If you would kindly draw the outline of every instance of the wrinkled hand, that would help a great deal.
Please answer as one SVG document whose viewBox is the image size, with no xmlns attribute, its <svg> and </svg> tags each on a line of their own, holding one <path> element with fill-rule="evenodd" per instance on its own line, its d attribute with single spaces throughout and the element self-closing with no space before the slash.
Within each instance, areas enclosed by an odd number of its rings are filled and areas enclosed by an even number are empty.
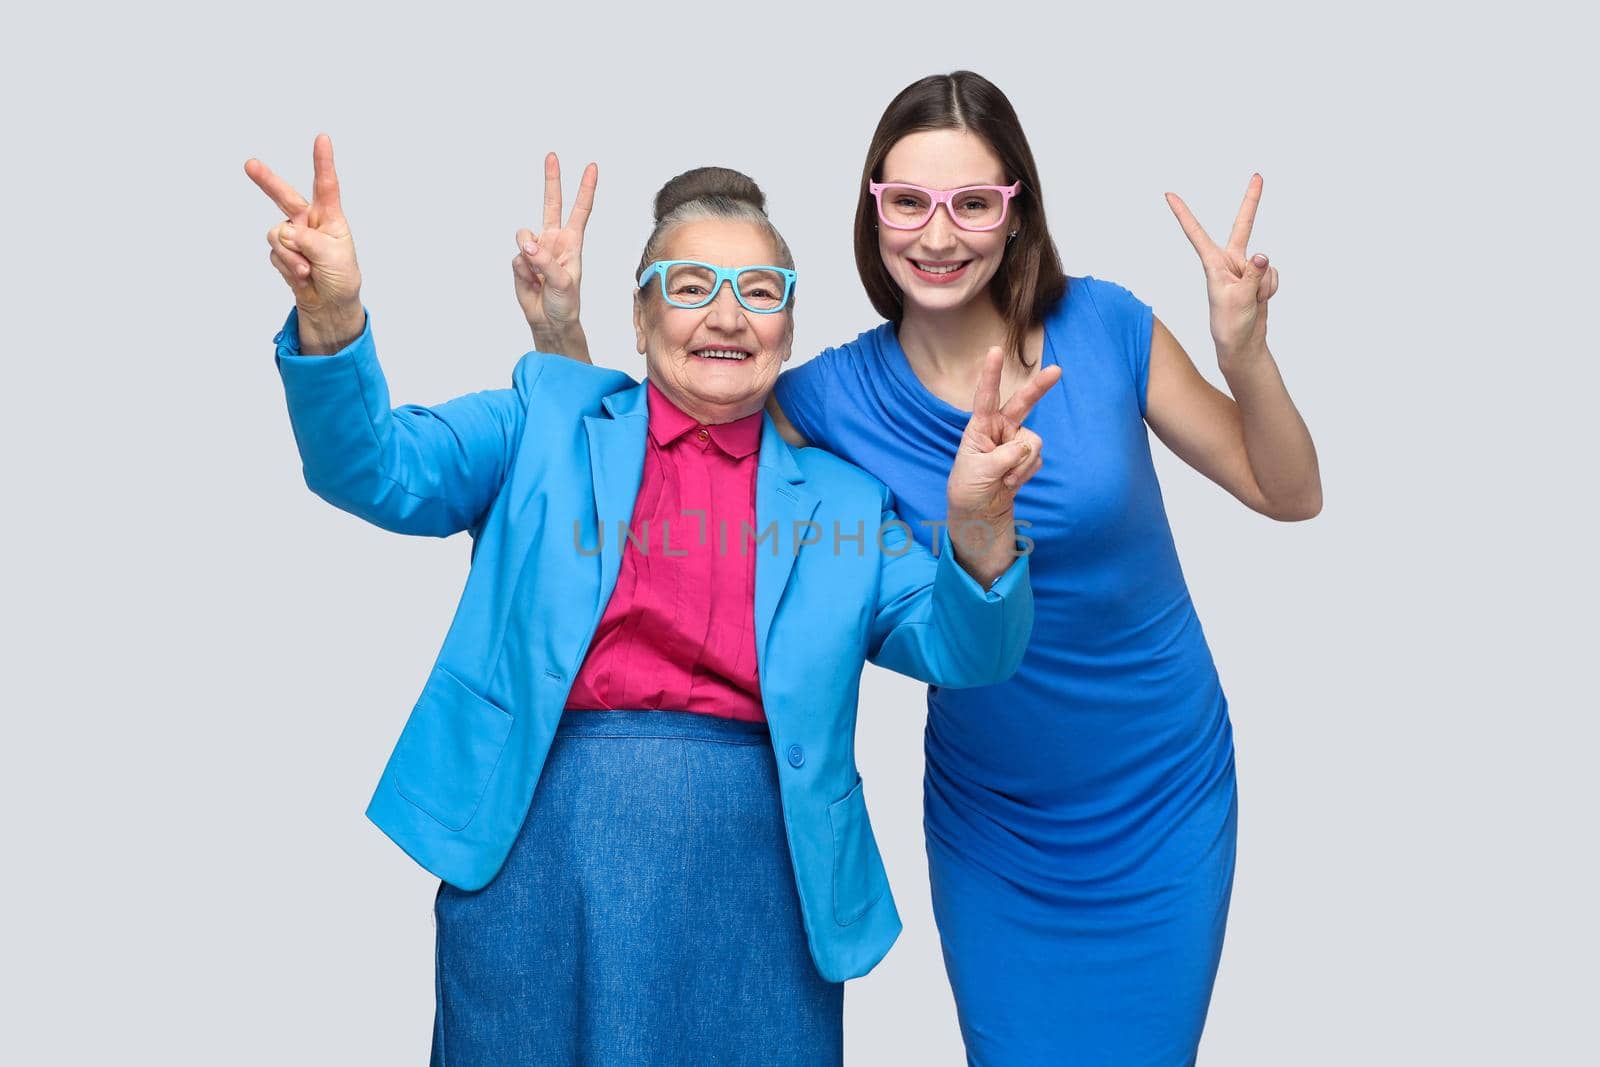
<svg viewBox="0 0 1600 1067">
<path fill-rule="evenodd" d="M 275 203 L 286 219 L 268 230 L 269 257 L 294 294 L 302 318 L 324 323 L 359 321 L 362 314 L 360 299 L 360 273 L 349 225 L 343 212 L 330 137 L 319 133 L 313 144 L 313 196 L 309 204 L 293 187 L 256 158 L 245 161 L 246 174 Z"/>
<path fill-rule="evenodd" d="M 989 348 L 974 395 L 973 410 L 958 448 L 947 486 L 951 521 L 981 519 L 995 527 L 1010 525 L 1015 494 L 1042 466 L 1042 441 L 1039 435 L 1021 425 L 1038 400 L 1060 379 L 1060 367 L 1045 368 L 1020 387 L 1002 408 L 998 400 L 1004 359 L 1001 347 Z"/>
<path fill-rule="evenodd" d="M 1211 331 L 1220 363 L 1264 348 L 1267 317 L 1267 303 L 1279 286 L 1278 268 L 1269 266 L 1268 256 L 1260 253 L 1248 257 L 1246 251 L 1264 181 L 1258 173 L 1251 180 L 1226 245 L 1220 247 L 1215 244 L 1176 193 L 1166 193 L 1167 202 L 1200 257 L 1207 279 Z"/>
<path fill-rule="evenodd" d="M 576 330 L 579 324 L 581 257 L 585 229 L 593 206 L 598 171 L 596 163 L 589 163 L 583 172 L 580 187 L 565 226 L 560 223 L 563 203 L 559 162 L 555 152 L 545 157 L 545 177 L 543 231 L 536 235 L 526 227 L 516 233 L 518 252 L 513 261 L 514 286 L 519 304 L 536 338 L 548 331 Z"/>
</svg>

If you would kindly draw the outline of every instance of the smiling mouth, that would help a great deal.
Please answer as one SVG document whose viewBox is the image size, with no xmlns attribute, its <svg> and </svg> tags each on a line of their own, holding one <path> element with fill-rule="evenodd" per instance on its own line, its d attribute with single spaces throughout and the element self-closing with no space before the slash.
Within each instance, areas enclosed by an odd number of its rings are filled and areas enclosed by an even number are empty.
<svg viewBox="0 0 1600 1067">
<path fill-rule="evenodd" d="M 743 361 L 753 354 L 744 349 L 720 347 L 709 347 L 695 350 L 692 354 L 700 358 L 727 361 Z"/>
<path fill-rule="evenodd" d="M 953 280 L 963 274 L 971 260 L 937 263 L 908 259 L 917 275 L 926 280 L 938 283 Z"/>
</svg>

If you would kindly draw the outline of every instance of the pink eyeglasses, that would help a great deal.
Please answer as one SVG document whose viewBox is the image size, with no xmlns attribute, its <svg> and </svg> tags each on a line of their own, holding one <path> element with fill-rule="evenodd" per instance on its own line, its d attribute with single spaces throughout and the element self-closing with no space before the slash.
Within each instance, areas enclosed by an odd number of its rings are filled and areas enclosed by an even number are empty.
<svg viewBox="0 0 1600 1067">
<path fill-rule="evenodd" d="M 927 224 L 940 203 L 945 204 L 950 217 L 958 228 L 979 232 L 993 230 L 1005 223 L 1010 199 L 1020 193 L 1021 181 L 1008 186 L 971 186 L 947 190 L 932 189 L 911 184 L 869 182 L 869 190 L 876 200 L 879 219 L 888 227 L 901 230 L 916 230 Z"/>
</svg>

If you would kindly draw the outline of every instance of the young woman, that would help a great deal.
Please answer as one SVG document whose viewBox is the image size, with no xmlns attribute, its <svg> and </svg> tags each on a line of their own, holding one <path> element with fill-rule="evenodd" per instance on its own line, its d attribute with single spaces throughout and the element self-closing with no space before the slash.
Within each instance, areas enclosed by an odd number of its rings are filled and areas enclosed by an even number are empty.
<svg viewBox="0 0 1600 1067">
<path fill-rule="evenodd" d="M 1266 346 L 1267 307 L 1279 277 L 1264 255 L 1246 253 L 1262 182 L 1254 176 L 1226 244 L 1215 244 L 1176 195 L 1167 200 L 1204 265 L 1216 359 L 1233 396 L 1211 387 L 1148 306 L 1118 285 L 1089 276 L 1066 278 L 1050 237 L 1034 158 L 1009 100 L 980 75 L 960 72 L 918 80 L 889 103 L 867 150 L 854 229 L 858 272 L 884 323 L 780 376 L 769 409 L 793 441 L 817 443 L 884 479 L 910 523 L 938 519 L 943 468 L 959 448 L 969 395 L 989 345 L 1005 346 L 1002 397 L 1060 369 L 1063 382 L 1034 408 L 1028 423 L 1048 445 L 1054 461 L 1018 493 L 1017 517 L 1030 525 L 1038 618 L 1025 661 L 1010 682 L 975 690 L 929 689 L 926 735 L 925 828 L 934 909 L 970 1062 L 978 1064 L 1170 1065 L 1194 1061 L 1222 947 L 1235 861 L 1236 792 L 1229 708 L 1179 564 L 1152 463 L 1147 428 L 1183 459 L 1256 511 L 1284 521 L 1312 518 L 1322 505 L 1315 450 Z M 577 244 L 572 234 L 549 228 L 541 240 L 524 230 L 515 268 L 519 297 L 541 347 L 585 356 L 576 314 Z"/>
</svg>

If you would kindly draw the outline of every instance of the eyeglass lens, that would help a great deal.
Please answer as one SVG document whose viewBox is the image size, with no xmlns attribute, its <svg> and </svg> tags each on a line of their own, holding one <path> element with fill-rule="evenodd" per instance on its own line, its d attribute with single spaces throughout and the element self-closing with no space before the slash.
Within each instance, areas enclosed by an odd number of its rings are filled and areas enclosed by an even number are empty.
<svg viewBox="0 0 1600 1067">
<path fill-rule="evenodd" d="M 682 307 L 703 306 L 714 298 L 717 279 L 715 272 L 700 264 L 683 263 L 670 266 L 665 273 L 665 292 L 669 302 Z M 736 295 L 745 306 L 758 310 L 776 309 L 782 305 L 785 292 L 785 279 L 775 271 L 756 268 L 741 270 L 735 277 Z"/>
<path fill-rule="evenodd" d="M 965 228 L 982 229 L 996 227 L 1004 216 L 1006 200 L 1000 192 L 992 189 L 969 188 L 954 191 L 949 202 L 950 213 L 957 225 Z M 880 196 L 881 212 L 891 225 L 912 228 L 920 226 L 931 218 L 935 205 L 927 193 L 914 187 L 891 185 L 882 189 Z"/>
</svg>

